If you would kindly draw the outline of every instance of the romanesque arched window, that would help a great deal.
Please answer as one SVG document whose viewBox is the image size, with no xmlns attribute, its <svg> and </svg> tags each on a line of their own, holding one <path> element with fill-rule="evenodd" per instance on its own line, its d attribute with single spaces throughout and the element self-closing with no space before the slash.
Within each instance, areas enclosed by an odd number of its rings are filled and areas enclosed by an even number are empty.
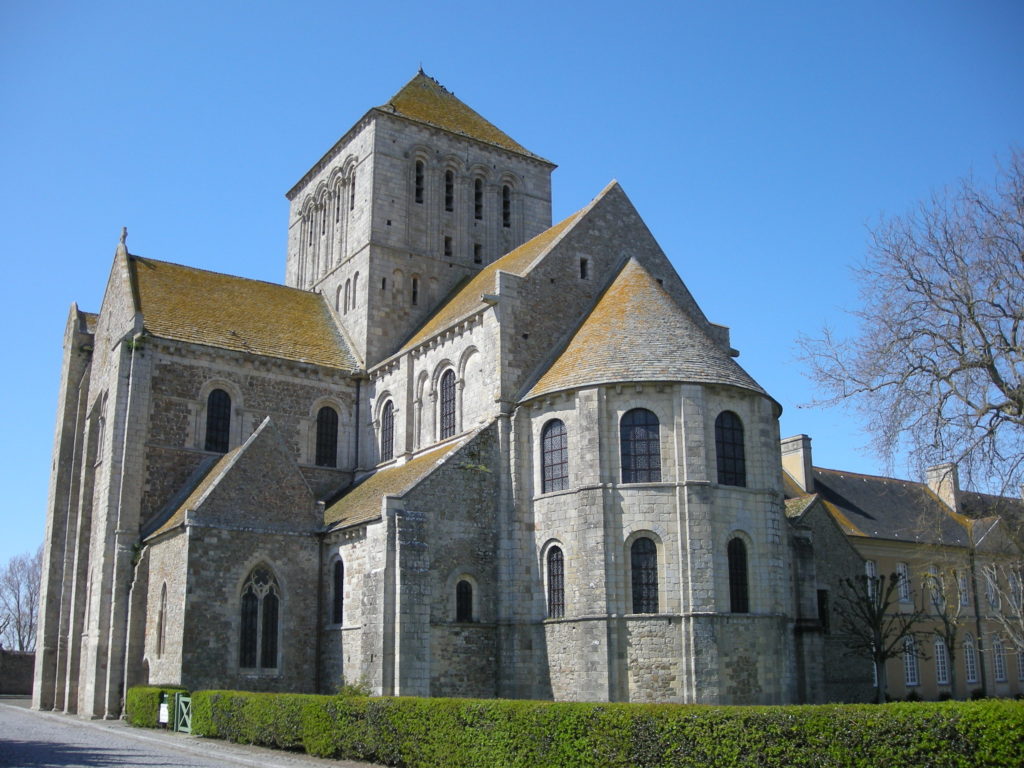
<svg viewBox="0 0 1024 768">
<path fill-rule="evenodd" d="M 542 493 L 546 493 L 558 490 L 564 490 L 568 488 L 568 462 L 567 433 L 564 423 L 557 419 L 552 419 L 545 424 L 542 431 L 541 446 Z"/>
<path fill-rule="evenodd" d="M 473 588 L 471 583 L 465 579 L 460 579 L 456 586 L 456 622 L 469 622 L 473 621 Z"/>
<path fill-rule="evenodd" d="M 661 482 L 660 442 L 660 427 L 658 417 L 648 409 L 637 408 L 629 411 L 623 416 L 620 425 L 620 444 L 622 475 L 622 483 Z"/>
<path fill-rule="evenodd" d="M 344 611 L 344 565 L 340 558 L 335 560 L 332 570 L 332 613 L 331 618 L 333 624 L 342 624 Z"/>
<path fill-rule="evenodd" d="M 454 172 L 450 170 L 446 170 L 444 178 L 444 205 L 445 211 L 450 212 L 454 211 Z"/>
<path fill-rule="evenodd" d="M 502 186 L 502 224 L 504 228 L 511 228 L 511 188 L 508 184 Z"/>
<path fill-rule="evenodd" d="M 343 314 L 347 314 L 350 307 L 351 301 L 351 280 L 350 278 L 346 280 L 344 287 L 344 293 Z"/>
<path fill-rule="evenodd" d="M 209 394 L 207 401 L 205 451 L 228 452 L 230 441 L 231 397 L 224 389 L 213 389 Z"/>
<path fill-rule="evenodd" d="M 483 180 L 479 178 L 474 180 L 474 218 L 480 221 L 483 217 Z"/>
<path fill-rule="evenodd" d="M 353 169 L 350 179 L 350 187 L 349 206 L 349 210 L 354 210 L 356 197 L 356 173 Z"/>
<path fill-rule="evenodd" d="M 384 406 L 381 413 L 380 450 L 380 461 L 388 461 L 393 458 L 394 440 L 394 411 L 393 402 L 389 400 Z"/>
<path fill-rule="evenodd" d="M 730 596 L 730 611 L 734 613 L 749 613 L 749 598 L 747 556 L 746 547 L 742 539 L 735 537 L 728 542 L 727 549 Z"/>
<path fill-rule="evenodd" d="M 547 552 L 547 601 L 549 618 L 563 618 L 565 609 L 564 584 L 564 560 L 562 550 L 557 546 L 552 546 Z"/>
<path fill-rule="evenodd" d="M 439 411 L 440 439 L 445 439 L 454 435 L 456 431 L 456 395 L 455 374 L 453 370 L 449 369 L 442 376 L 440 382 L 440 396 Z"/>
<path fill-rule="evenodd" d="M 422 204 L 424 200 L 425 166 L 422 160 L 416 160 L 415 164 L 414 181 L 414 199 L 417 204 Z"/>
<path fill-rule="evenodd" d="M 337 467 L 338 426 L 339 420 L 337 411 L 327 405 L 319 409 L 317 416 L 316 441 L 316 451 L 315 462 L 317 466 L 332 467 Z"/>
<path fill-rule="evenodd" d="M 653 539 L 642 537 L 635 540 L 631 546 L 630 557 L 632 596 L 632 613 L 658 613 L 658 603 L 657 549 Z"/>
<path fill-rule="evenodd" d="M 358 302 L 358 288 L 359 274 L 357 271 L 352 278 L 352 285 L 351 308 L 355 308 Z"/>
<path fill-rule="evenodd" d="M 718 483 L 723 485 L 746 486 L 744 436 L 744 431 L 742 423 L 737 415 L 730 411 L 722 411 L 715 420 L 715 432 L 717 463 Z"/>
<path fill-rule="evenodd" d="M 278 668 L 278 641 L 281 594 L 276 578 L 267 566 L 261 565 L 252 570 L 243 587 L 241 597 L 241 617 L 239 663 L 240 668 L 270 671 Z"/>
</svg>

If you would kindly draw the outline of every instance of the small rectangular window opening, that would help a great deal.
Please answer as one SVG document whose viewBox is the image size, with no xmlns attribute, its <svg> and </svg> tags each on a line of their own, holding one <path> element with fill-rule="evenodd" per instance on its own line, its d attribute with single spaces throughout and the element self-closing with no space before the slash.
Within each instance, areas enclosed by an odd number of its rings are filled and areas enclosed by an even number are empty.
<svg viewBox="0 0 1024 768">
<path fill-rule="evenodd" d="M 473 247 L 473 260 L 475 264 L 482 264 L 482 245 L 476 242 Z"/>
<path fill-rule="evenodd" d="M 453 249 L 452 238 L 449 236 L 444 236 L 444 257 L 451 257 L 453 254 Z"/>
<path fill-rule="evenodd" d="M 589 260 L 586 258 L 580 258 L 580 279 L 589 279 Z"/>
<path fill-rule="evenodd" d="M 413 277 L 411 283 L 411 301 L 412 305 L 418 305 L 418 289 L 419 281 L 417 277 Z"/>
<path fill-rule="evenodd" d="M 819 625 L 821 626 L 823 633 L 828 634 L 830 629 L 829 603 L 828 598 L 828 591 L 819 589 L 817 592 L 817 601 Z"/>
</svg>

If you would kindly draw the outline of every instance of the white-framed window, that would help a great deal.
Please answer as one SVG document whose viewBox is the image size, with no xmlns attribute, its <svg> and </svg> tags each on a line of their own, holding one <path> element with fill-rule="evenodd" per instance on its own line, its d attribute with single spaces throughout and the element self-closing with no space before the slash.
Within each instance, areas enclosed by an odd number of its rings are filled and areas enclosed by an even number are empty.
<svg viewBox="0 0 1024 768">
<path fill-rule="evenodd" d="M 977 659 L 976 650 L 972 634 L 966 634 L 963 645 L 964 654 L 965 676 L 967 683 L 976 683 L 978 679 Z"/>
<path fill-rule="evenodd" d="M 934 643 L 934 653 L 936 673 L 936 683 L 939 685 L 949 685 L 949 660 L 947 647 L 943 639 L 936 637 Z"/>
<path fill-rule="evenodd" d="M 911 588 L 909 566 L 904 562 L 899 562 L 896 567 L 896 571 L 898 582 L 898 592 L 900 602 L 907 603 L 911 602 Z"/>
<path fill-rule="evenodd" d="M 996 682 L 1005 682 L 1007 679 L 1005 655 L 1004 647 L 1000 638 L 997 637 L 993 639 L 992 646 L 993 664 Z"/>
<path fill-rule="evenodd" d="M 997 576 L 993 568 L 986 568 L 984 573 L 986 598 L 990 608 L 995 609 L 999 607 L 999 600 L 997 580 Z"/>
<path fill-rule="evenodd" d="M 904 664 L 905 686 L 910 687 L 919 685 L 919 672 L 917 655 L 915 642 L 913 638 L 909 637 L 904 640 L 904 651 L 903 658 Z"/>
<path fill-rule="evenodd" d="M 957 575 L 959 596 L 961 606 L 968 606 L 970 602 L 970 597 L 968 579 L 967 573 L 963 571 L 959 571 Z"/>
<path fill-rule="evenodd" d="M 877 563 L 873 560 L 865 560 L 865 574 L 867 578 L 867 585 L 868 593 L 871 598 L 874 598 L 877 585 Z"/>
</svg>

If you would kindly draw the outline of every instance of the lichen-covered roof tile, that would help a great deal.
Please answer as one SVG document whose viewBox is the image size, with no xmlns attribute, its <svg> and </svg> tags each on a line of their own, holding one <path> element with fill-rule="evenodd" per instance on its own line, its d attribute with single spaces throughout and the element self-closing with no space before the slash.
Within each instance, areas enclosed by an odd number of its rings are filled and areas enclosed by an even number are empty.
<svg viewBox="0 0 1024 768">
<path fill-rule="evenodd" d="M 410 490 L 466 442 L 464 438 L 453 443 L 439 447 L 408 460 L 403 464 L 384 468 L 367 477 L 338 500 L 325 509 L 324 521 L 326 528 L 336 528 L 370 521 L 380 517 L 382 500 L 386 496 L 399 496 Z"/>
<path fill-rule="evenodd" d="M 717 344 L 707 336 L 694 319 L 682 309 L 649 272 L 635 259 L 630 259 L 581 325 L 564 350 L 526 395 L 525 400 L 555 391 L 614 382 L 661 381 L 726 384 L 765 394 L 763 389 Z"/>
<path fill-rule="evenodd" d="M 340 334 L 322 295 L 275 284 L 216 273 L 132 255 L 130 264 L 136 283 L 145 330 L 154 336 L 347 370 L 357 368 L 356 359 Z"/>
<path fill-rule="evenodd" d="M 402 353 L 415 347 L 483 306 L 482 295 L 495 291 L 495 274 L 500 270 L 520 276 L 525 275 L 529 268 L 579 216 L 578 211 L 485 267 L 479 272 L 456 287 L 446 302 L 402 347 Z"/>
<path fill-rule="evenodd" d="M 407 118 L 428 124 L 537 159 L 544 160 L 526 149 L 461 101 L 434 79 L 420 71 L 380 109 L 397 113 Z"/>
</svg>

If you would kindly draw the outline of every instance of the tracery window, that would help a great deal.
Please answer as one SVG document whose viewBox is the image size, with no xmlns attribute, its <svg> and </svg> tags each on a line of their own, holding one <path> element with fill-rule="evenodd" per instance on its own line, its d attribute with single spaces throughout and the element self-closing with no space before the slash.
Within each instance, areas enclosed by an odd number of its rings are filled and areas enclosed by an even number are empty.
<svg viewBox="0 0 1024 768">
<path fill-rule="evenodd" d="M 250 574 L 242 590 L 239 665 L 242 669 L 276 670 L 278 666 L 278 647 L 280 592 L 277 581 L 271 570 L 265 566 L 257 566 Z"/>
<path fill-rule="evenodd" d="M 637 408 L 629 411 L 624 415 L 620 423 L 620 444 L 622 475 L 622 483 L 661 482 L 660 444 L 660 427 L 658 417 L 648 409 Z"/>
<path fill-rule="evenodd" d="M 658 595 L 657 550 L 654 541 L 646 537 L 642 537 L 635 540 L 631 546 L 630 554 L 631 559 L 632 612 L 637 614 L 658 612 Z"/>
<path fill-rule="evenodd" d="M 560 490 L 568 489 L 568 461 L 567 432 L 564 424 L 561 420 L 553 419 L 543 426 L 541 441 L 542 489 L 543 493 Z"/>
<path fill-rule="evenodd" d="M 440 382 L 440 438 L 445 439 L 454 435 L 456 430 L 456 399 L 455 372 L 449 368 L 442 376 Z"/>
<path fill-rule="evenodd" d="M 483 180 L 479 178 L 474 180 L 474 218 L 480 221 L 483 217 Z"/>
<path fill-rule="evenodd" d="M 502 190 L 502 224 L 504 228 L 511 228 L 511 189 L 509 185 L 503 185 Z"/>
<path fill-rule="evenodd" d="M 334 561 L 332 572 L 332 624 L 343 624 L 344 606 L 344 565 L 340 558 Z"/>
<path fill-rule="evenodd" d="M 338 425 L 339 420 L 337 411 L 327 405 L 319 409 L 317 417 L 316 446 L 315 462 L 317 466 L 330 467 L 336 467 L 337 463 Z"/>
<path fill-rule="evenodd" d="M 416 160 L 415 165 L 414 194 L 415 203 L 423 204 L 424 194 L 424 164 L 422 160 Z"/>
<path fill-rule="evenodd" d="M 724 411 L 716 417 L 715 428 L 718 480 L 718 484 L 744 487 L 746 483 L 745 466 L 744 432 L 742 423 L 737 415 L 730 411 Z"/>
<path fill-rule="evenodd" d="M 213 389 L 209 394 L 207 402 L 205 450 L 223 453 L 229 450 L 230 436 L 231 402 L 230 395 L 222 389 Z"/>
<path fill-rule="evenodd" d="M 978 679 L 977 658 L 974 640 L 972 634 L 966 634 L 963 642 L 965 673 L 966 683 L 976 683 Z"/>
<path fill-rule="evenodd" d="M 749 597 L 746 547 L 742 539 L 735 537 L 728 542 L 727 550 L 730 594 L 730 611 L 734 613 L 749 613 Z"/>
<path fill-rule="evenodd" d="M 461 578 L 456 585 L 456 622 L 473 622 L 473 588 L 471 583 L 467 580 Z"/>
<path fill-rule="evenodd" d="M 547 571 L 548 579 L 547 592 L 548 618 L 563 618 L 565 606 L 564 589 L 564 560 L 562 550 L 556 546 L 552 546 L 547 553 Z"/>
<path fill-rule="evenodd" d="M 393 402 L 389 400 L 384 406 L 381 413 L 380 456 L 381 461 L 388 461 L 393 458 L 394 438 L 394 411 Z"/>
</svg>

